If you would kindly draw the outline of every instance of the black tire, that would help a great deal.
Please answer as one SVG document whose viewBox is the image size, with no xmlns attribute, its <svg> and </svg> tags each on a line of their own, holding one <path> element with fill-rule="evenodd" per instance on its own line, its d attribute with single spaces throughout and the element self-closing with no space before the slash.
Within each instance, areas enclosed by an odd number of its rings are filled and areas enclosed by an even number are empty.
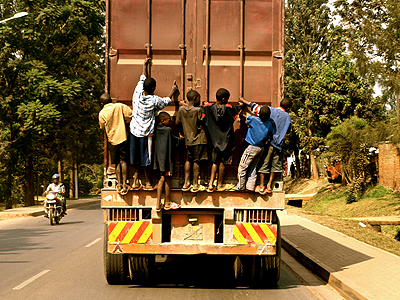
<svg viewBox="0 0 400 300">
<path fill-rule="evenodd" d="M 280 278 L 280 268 L 281 246 L 281 233 L 280 222 L 278 216 L 276 216 L 277 222 L 277 239 L 276 244 L 277 254 L 272 256 L 267 256 L 261 257 L 260 272 L 259 277 L 260 285 L 265 286 L 269 286 L 269 287 L 277 285 Z"/>
<path fill-rule="evenodd" d="M 54 218 L 56 224 L 59 224 L 60 223 L 60 219 L 61 219 L 60 215 L 56 216 Z"/>
<path fill-rule="evenodd" d="M 253 272 L 253 256 L 248 256 L 242 255 L 240 256 L 236 256 L 236 258 L 234 262 L 234 272 L 235 286 L 250 286 L 251 283 L 253 278 L 252 274 Z"/>
<path fill-rule="evenodd" d="M 108 225 L 105 225 L 104 236 L 104 266 L 105 276 L 108 284 L 112 285 L 116 285 L 129 284 L 130 282 L 129 277 L 128 258 L 128 254 L 111 254 L 107 252 L 108 234 Z"/>
<path fill-rule="evenodd" d="M 129 255 L 130 280 L 133 284 L 150 285 L 152 281 L 151 278 L 153 271 L 155 256 L 153 255 Z"/>
<path fill-rule="evenodd" d="M 268 256 L 237 256 L 234 264 L 235 278 L 235 282 L 237 286 L 273 287 L 276 286 L 280 277 L 280 268 L 281 246 L 281 231 L 278 216 L 276 216 L 277 232 L 277 239 L 276 244 L 277 254 Z"/>
<path fill-rule="evenodd" d="M 53 226 L 55 224 L 54 217 L 54 208 L 50 208 L 49 214 L 50 224 L 51 225 Z"/>
</svg>

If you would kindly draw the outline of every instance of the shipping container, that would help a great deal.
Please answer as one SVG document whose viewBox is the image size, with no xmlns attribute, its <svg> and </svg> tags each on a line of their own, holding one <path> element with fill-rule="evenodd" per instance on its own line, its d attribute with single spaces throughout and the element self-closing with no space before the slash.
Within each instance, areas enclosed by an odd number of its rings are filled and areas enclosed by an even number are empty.
<svg viewBox="0 0 400 300">
<path fill-rule="evenodd" d="M 107 0 L 106 55 L 106 90 L 114 101 L 132 105 L 132 95 L 141 73 L 144 58 L 151 57 L 150 75 L 158 81 L 155 94 L 166 97 L 175 79 L 179 88 L 179 94 L 165 110 L 173 116 L 179 107 L 179 101 L 185 100 L 186 92 L 192 89 L 199 91 L 203 101 L 215 103 L 215 92 L 222 87 L 228 89 L 231 95 L 229 104 L 236 105 L 240 96 L 251 102 L 277 107 L 283 96 L 284 1 L 275 0 Z M 172 198 L 182 206 L 179 210 L 157 212 L 155 208 L 156 202 L 156 191 L 131 191 L 124 197 L 115 191 L 115 175 L 105 146 L 105 179 L 102 194 L 102 204 L 105 229 L 105 259 L 106 277 L 110 285 L 148 279 L 156 255 L 196 254 L 225 255 L 232 258 L 233 276 L 239 284 L 246 282 L 267 284 L 276 283 L 279 278 L 280 228 L 276 211 L 284 208 L 284 193 L 281 182 L 276 182 L 273 194 L 264 196 L 250 192 L 200 192 L 196 194 L 180 191 L 184 178 L 185 147 L 180 148 L 175 157 Z M 244 140 L 246 129 L 243 119 L 237 118 L 234 125 L 236 144 L 232 165 L 226 168 L 225 181 L 236 183 L 238 161 L 244 149 Z M 205 165 L 200 181 L 206 182 L 210 171 L 210 165 Z"/>
</svg>

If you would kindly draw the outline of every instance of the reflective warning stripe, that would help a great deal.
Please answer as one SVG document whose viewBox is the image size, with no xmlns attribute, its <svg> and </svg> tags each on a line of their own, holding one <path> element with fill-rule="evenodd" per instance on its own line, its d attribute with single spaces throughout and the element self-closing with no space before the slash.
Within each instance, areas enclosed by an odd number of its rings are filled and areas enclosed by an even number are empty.
<svg viewBox="0 0 400 300">
<path fill-rule="evenodd" d="M 244 223 L 237 223 L 233 230 L 233 236 L 236 241 L 240 244 L 261 244 L 263 245 L 265 244 L 276 245 L 277 233 L 275 226 L 270 226 L 266 224 Z"/>
<path fill-rule="evenodd" d="M 235 226 L 233 232 L 233 234 L 237 241 L 241 244 L 247 244 L 246 240 L 240 231 L 237 226 Z"/>
<path fill-rule="evenodd" d="M 131 222 L 120 221 L 122 222 L 109 222 L 108 225 L 109 243 L 113 243 L 115 242 L 123 244 L 136 243 L 147 243 L 152 241 L 153 235 L 153 230 L 151 221 L 145 221 L 141 221 Z"/>
<path fill-rule="evenodd" d="M 276 237 L 277 233 L 272 231 L 270 227 L 266 224 L 259 224 L 259 226 L 262 230 L 273 246 L 274 245 L 276 244 Z"/>
</svg>

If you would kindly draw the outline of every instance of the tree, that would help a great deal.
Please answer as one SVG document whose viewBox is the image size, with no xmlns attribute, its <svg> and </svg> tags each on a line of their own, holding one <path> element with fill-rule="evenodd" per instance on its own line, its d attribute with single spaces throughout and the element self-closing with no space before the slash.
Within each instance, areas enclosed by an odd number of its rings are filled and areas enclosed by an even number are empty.
<svg viewBox="0 0 400 300">
<path fill-rule="evenodd" d="M 101 135 L 97 129 L 97 113 L 99 106 L 97 99 L 102 92 L 104 79 L 104 48 L 103 44 L 105 19 L 104 15 L 105 1 L 87 0 L 33 1 L 25 0 L 3 1 L 0 5 L 8 8 L 3 11 L 3 18 L 13 15 L 16 11 L 26 11 L 30 14 L 25 18 L 14 20 L 0 27 L 1 32 L 0 41 L 2 48 L 0 52 L 0 85 L 1 129 L 0 142 L 4 151 L 0 152 L 0 163 L 7 167 L 5 190 L 6 203 L 10 203 L 13 174 L 17 173 L 16 166 L 25 168 L 25 205 L 33 204 L 33 182 L 36 157 L 48 157 L 57 161 L 71 153 L 71 160 L 91 162 L 97 154 L 101 158 Z"/>
<path fill-rule="evenodd" d="M 388 99 L 388 102 L 397 113 L 397 122 L 400 123 L 400 18 L 400 2 L 397 0 L 388 0 L 384 1 L 374 0 L 336 0 L 335 5 L 337 12 L 342 19 L 342 23 L 345 29 L 345 34 L 348 38 L 347 41 L 349 50 L 356 61 L 357 66 L 363 76 L 369 79 L 372 84 L 377 83 L 381 86 L 385 97 Z"/>
<path fill-rule="evenodd" d="M 343 41 L 341 37 L 342 28 L 333 26 L 327 0 L 289 0 L 286 7 L 285 64 L 285 95 L 295 100 L 291 115 L 294 129 L 299 138 L 298 148 L 310 154 L 313 178 L 317 180 L 319 176 L 315 156 L 319 155 L 316 150 L 325 144 L 325 139 L 332 126 L 338 125 L 341 121 L 353 115 L 364 115 L 368 118 L 378 118 L 383 114 L 379 99 L 372 98 L 373 91 L 370 85 L 360 77 L 349 57 L 342 49 Z"/>
<path fill-rule="evenodd" d="M 348 203 L 355 201 L 364 192 L 367 182 L 375 175 L 370 172 L 369 167 L 371 163 L 369 149 L 376 147 L 379 142 L 387 140 L 388 137 L 393 135 L 393 126 L 390 126 L 390 121 L 375 122 L 372 124 L 366 119 L 354 116 L 345 120 L 340 124 L 334 127 L 327 137 L 328 152 L 326 155 L 329 157 L 336 157 L 340 159 L 342 167 L 343 178 L 349 185 L 349 192 L 347 198 Z"/>
</svg>

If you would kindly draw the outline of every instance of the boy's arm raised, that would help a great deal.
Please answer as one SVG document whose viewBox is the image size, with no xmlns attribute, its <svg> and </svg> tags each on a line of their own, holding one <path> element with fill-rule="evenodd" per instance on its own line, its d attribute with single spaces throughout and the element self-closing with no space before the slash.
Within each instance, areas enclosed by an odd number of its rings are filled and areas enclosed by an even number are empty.
<svg viewBox="0 0 400 300">
<path fill-rule="evenodd" d="M 174 80 L 173 85 L 171 88 L 170 92 L 167 97 L 172 98 L 172 97 L 176 90 L 178 90 L 178 86 L 176 84 L 176 80 Z"/>
<path fill-rule="evenodd" d="M 143 68 L 142 75 L 145 75 L 147 79 L 148 75 L 148 64 L 150 63 L 151 59 L 152 58 L 146 58 L 143 64 Z"/>
<path fill-rule="evenodd" d="M 250 102 L 249 102 L 242 97 L 239 98 L 239 103 L 240 105 L 244 104 L 245 105 L 250 106 Z"/>
</svg>

